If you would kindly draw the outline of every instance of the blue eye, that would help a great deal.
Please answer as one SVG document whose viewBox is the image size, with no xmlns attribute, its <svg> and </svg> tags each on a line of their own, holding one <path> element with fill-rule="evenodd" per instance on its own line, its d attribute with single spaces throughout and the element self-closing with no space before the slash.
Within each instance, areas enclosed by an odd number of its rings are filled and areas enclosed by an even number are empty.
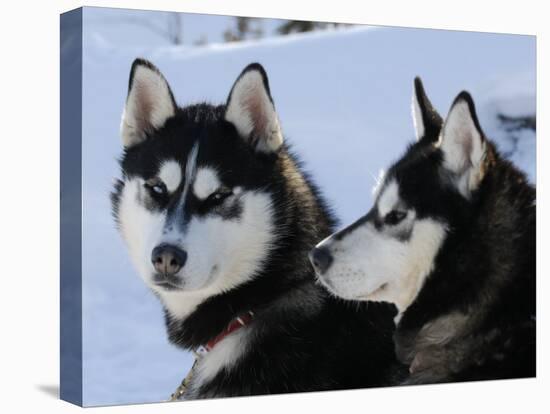
<svg viewBox="0 0 550 414">
<path fill-rule="evenodd" d="M 161 185 L 156 185 L 152 187 L 152 190 L 156 193 L 160 195 L 160 194 L 164 194 L 165 190 L 164 189 Z"/>
<path fill-rule="evenodd" d="M 167 190 L 165 184 L 156 178 L 155 180 L 151 180 L 146 182 L 144 186 L 149 192 L 153 197 L 165 196 L 167 194 Z"/>
</svg>

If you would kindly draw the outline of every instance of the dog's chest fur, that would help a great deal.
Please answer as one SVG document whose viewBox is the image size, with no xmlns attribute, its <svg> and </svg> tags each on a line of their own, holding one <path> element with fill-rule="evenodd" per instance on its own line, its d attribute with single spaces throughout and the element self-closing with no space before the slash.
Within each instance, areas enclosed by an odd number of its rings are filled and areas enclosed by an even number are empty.
<svg viewBox="0 0 550 414">
<path fill-rule="evenodd" d="M 197 362 L 193 369 L 190 386 L 186 396 L 189 398 L 197 398 L 199 395 L 199 390 L 213 380 L 219 374 L 223 372 L 230 373 L 235 367 L 238 361 L 246 351 L 248 347 L 250 331 L 251 327 L 244 327 L 226 337 L 216 345 L 213 349 L 206 353 L 198 356 Z"/>
</svg>

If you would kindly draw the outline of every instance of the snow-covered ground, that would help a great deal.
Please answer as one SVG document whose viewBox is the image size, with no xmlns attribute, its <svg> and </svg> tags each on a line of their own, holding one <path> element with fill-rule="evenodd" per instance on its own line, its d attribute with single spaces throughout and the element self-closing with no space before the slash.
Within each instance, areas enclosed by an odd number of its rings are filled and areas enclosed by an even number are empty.
<svg viewBox="0 0 550 414">
<path fill-rule="evenodd" d="M 431 100 L 443 115 L 460 89 L 470 89 L 478 106 L 482 125 L 512 159 L 528 172 L 530 179 L 535 182 L 535 137 L 532 131 L 507 131 L 498 121 L 497 115 L 533 115 L 535 110 L 535 37 L 394 28 L 363 27 L 274 38 L 235 44 L 210 44 L 203 48 L 163 46 L 158 41 L 135 40 L 127 27 L 106 27 L 101 17 L 108 17 L 110 13 L 86 8 L 84 15 L 83 155 L 83 288 L 84 404 L 89 405 L 150 402 L 166 399 L 189 369 L 193 357 L 167 343 L 160 304 L 145 287 L 133 269 L 112 221 L 108 196 L 113 178 L 119 174 L 116 160 L 121 150 L 118 128 L 126 92 L 129 68 L 135 56 L 151 59 L 167 77 L 180 105 L 205 100 L 217 103 L 225 101 L 231 85 L 244 66 L 253 61 L 261 62 L 269 74 L 272 92 L 287 140 L 303 158 L 343 223 L 349 223 L 367 210 L 371 203 L 370 189 L 379 170 L 401 154 L 413 137 L 410 103 L 413 77 L 421 74 Z"/>
</svg>

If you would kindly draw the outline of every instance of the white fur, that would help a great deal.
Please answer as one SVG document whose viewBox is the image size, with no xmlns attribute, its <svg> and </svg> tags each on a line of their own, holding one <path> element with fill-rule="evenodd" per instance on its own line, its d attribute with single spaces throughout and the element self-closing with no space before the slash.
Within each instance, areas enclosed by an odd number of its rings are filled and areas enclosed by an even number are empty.
<svg viewBox="0 0 550 414">
<path fill-rule="evenodd" d="M 221 341 L 209 352 L 200 359 L 195 371 L 192 381 L 191 387 L 195 389 L 199 388 L 202 384 L 212 379 L 222 369 L 230 369 L 235 363 L 245 352 L 247 345 L 249 333 L 247 327 L 242 328 L 230 334 Z"/>
<path fill-rule="evenodd" d="M 341 237 L 330 236 L 316 246 L 328 249 L 333 258 L 332 264 L 323 275 L 319 275 L 320 280 L 334 295 L 353 300 L 387 301 L 395 304 L 401 314 L 412 303 L 432 269 L 435 258 L 446 236 L 447 229 L 444 224 L 432 219 L 417 219 L 415 210 L 409 209 L 404 219 L 396 225 L 377 228 L 369 220 Z M 396 181 L 392 180 L 385 187 L 379 198 L 377 208 L 382 217 L 401 203 L 399 196 L 399 188 Z M 397 236 L 406 232 L 411 235 L 404 240 Z"/>
<path fill-rule="evenodd" d="M 175 113 L 175 108 L 170 94 L 170 90 L 166 81 L 161 74 L 143 65 L 139 65 L 135 70 L 131 89 L 128 96 L 125 108 L 123 112 L 120 130 L 123 143 L 125 147 L 129 147 L 143 141 L 146 137 L 146 133 L 148 130 L 162 127 L 168 118 L 172 117 Z"/>
<path fill-rule="evenodd" d="M 158 176 L 160 180 L 164 183 L 169 193 L 174 192 L 178 188 L 181 183 L 182 177 L 182 173 L 180 164 L 174 160 L 167 160 L 162 163 L 159 170 Z"/>
<path fill-rule="evenodd" d="M 236 82 L 233 88 L 226 112 L 225 119 L 234 124 L 240 135 L 245 139 L 250 139 L 252 132 L 258 139 L 256 150 L 266 152 L 271 152 L 276 150 L 283 144 L 283 139 L 277 115 L 273 104 L 271 101 L 265 88 L 261 74 L 255 70 L 250 70 L 242 75 Z"/>
<path fill-rule="evenodd" d="M 243 204 L 243 212 L 239 220 L 226 220 L 219 216 L 207 216 L 203 218 L 193 218 L 188 226 L 187 233 L 183 235 L 182 246 L 188 253 L 186 265 L 180 270 L 180 274 L 185 283 L 183 291 L 169 292 L 160 291 L 161 297 L 169 312 L 176 318 L 183 318 L 190 310 L 189 303 L 198 303 L 211 296 L 228 290 L 251 279 L 259 271 L 271 248 L 273 233 L 271 198 L 267 193 L 255 192 L 245 192 L 240 196 Z"/>
<path fill-rule="evenodd" d="M 443 126 L 442 132 L 438 144 L 444 155 L 444 167 L 455 176 L 455 183 L 459 190 L 464 196 L 468 197 L 481 181 L 482 175 L 481 165 L 485 155 L 486 147 L 485 142 L 475 124 L 467 102 L 463 100 L 459 100 L 451 109 Z"/>
<path fill-rule="evenodd" d="M 380 232 L 369 223 L 364 224 L 340 240 L 335 240 L 331 237 L 318 245 L 329 249 L 334 259 L 333 263 L 320 279 L 333 293 L 346 299 L 359 300 L 384 301 L 394 303 L 401 313 L 414 301 L 426 277 L 431 271 L 435 257 L 445 237 L 446 229 L 444 225 L 431 219 L 424 219 L 414 221 L 410 240 L 403 241 Z"/>
<path fill-rule="evenodd" d="M 422 115 L 422 112 L 417 94 L 416 88 L 413 88 L 412 107 L 413 122 L 416 136 L 417 140 L 420 140 L 424 136 L 425 132 L 425 127 Z"/>
<path fill-rule="evenodd" d="M 192 148 L 188 156 L 185 173 L 186 177 L 186 185 L 185 189 L 187 192 L 191 185 L 194 180 L 196 171 L 196 165 L 199 149 L 199 142 L 197 141 Z"/>
<path fill-rule="evenodd" d="M 185 175 L 185 182 L 182 194 L 179 201 L 178 206 L 178 210 L 182 211 L 184 208 L 184 204 L 187 199 L 188 192 L 191 187 L 196 175 L 196 161 L 198 156 L 199 146 L 198 140 L 193 146 L 189 154 L 186 162 Z"/>
<path fill-rule="evenodd" d="M 226 220 L 219 216 L 194 217 L 188 224 L 184 233 L 175 230 L 165 234 L 166 217 L 165 213 L 151 212 L 145 208 L 142 201 L 144 195 L 142 179 L 133 179 L 126 182 L 120 198 L 119 211 L 120 228 L 129 249 L 130 255 L 139 273 L 149 287 L 157 292 L 168 310 L 175 318 L 184 318 L 207 298 L 232 288 L 251 279 L 258 272 L 271 249 L 273 240 L 273 222 L 272 201 L 269 193 L 237 191 L 227 202 L 236 201 L 230 199 L 239 197 L 243 210 L 239 220 Z M 182 290 L 174 291 L 167 291 L 153 284 L 152 277 L 154 270 L 150 260 L 152 249 L 163 242 L 177 244 L 188 253 L 187 262 L 177 275 L 183 280 Z"/>
<path fill-rule="evenodd" d="M 399 201 L 399 188 L 396 181 L 392 180 L 385 186 L 378 200 L 378 211 L 380 216 L 383 217 L 395 208 Z"/>
<path fill-rule="evenodd" d="M 202 167 L 197 171 L 196 178 L 193 185 L 193 191 L 196 197 L 202 200 L 205 199 L 219 188 L 221 184 L 217 174 L 213 168 L 207 167 Z"/>
<path fill-rule="evenodd" d="M 163 228 L 166 218 L 164 213 L 152 212 L 146 209 L 141 201 L 144 196 L 143 183 L 143 179 L 135 178 L 125 182 L 123 190 L 121 194 L 118 210 L 119 223 L 121 233 L 128 246 L 130 256 L 140 275 L 149 286 L 151 286 L 151 276 L 154 270 L 150 260 L 152 250 L 157 240 L 161 237 Z"/>
</svg>

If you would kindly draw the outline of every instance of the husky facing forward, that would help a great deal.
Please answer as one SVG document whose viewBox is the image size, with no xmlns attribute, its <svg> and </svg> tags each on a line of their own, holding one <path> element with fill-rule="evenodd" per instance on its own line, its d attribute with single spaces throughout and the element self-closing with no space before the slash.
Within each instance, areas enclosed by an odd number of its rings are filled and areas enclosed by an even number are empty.
<svg viewBox="0 0 550 414">
<path fill-rule="evenodd" d="M 165 79 L 151 63 L 138 59 L 132 66 L 127 100 L 121 127 L 124 151 L 121 161 L 122 176 L 112 196 L 114 216 L 139 274 L 164 305 L 169 340 L 190 351 L 202 346 L 210 351 L 198 359 L 185 398 L 200 398 L 347 388 L 382 385 L 388 382 L 387 369 L 394 360 L 392 341 L 394 309 L 388 305 L 358 306 L 331 297 L 317 282 L 306 255 L 319 239 L 327 236 L 333 230 L 333 220 L 319 194 L 284 143 L 265 72 L 259 64 L 249 65 L 236 80 L 225 105 L 200 104 L 179 108 Z"/>
<path fill-rule="evenodd" d="M 501 158 L 494 146 L 482 133 L 471 96 L 464 91 L 456 98 L 444 123 L 426 96 L 421 82 L 417 77 L 413 99 L 413 113 L 418 141 L 388 170 L 375 191 L 375 204 L 366 215 L 353 224 L 320 243 L 311 254 L 311 259 L 322 282 L 336 295 L 350 299 L 392 302 L 399 310 L 395 344 L 398 358 L 410 367 L 408 383 L 424 383 L 535 376 L 535 305 L 536 241 L 535 190 L 511 163 Z"/>
</svg>

